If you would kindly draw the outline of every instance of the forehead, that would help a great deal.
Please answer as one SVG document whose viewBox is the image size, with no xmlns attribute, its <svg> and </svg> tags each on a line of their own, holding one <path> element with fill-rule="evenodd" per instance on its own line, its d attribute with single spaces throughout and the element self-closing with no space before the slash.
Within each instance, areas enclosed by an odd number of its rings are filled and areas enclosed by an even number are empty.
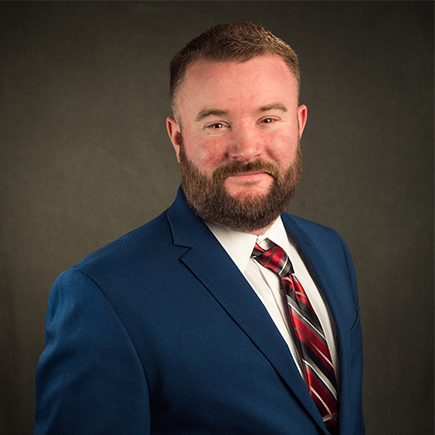
<svg viewBox="0 0 435 435">
<path fill-rule="evenodd" d="M 216 62 L 200 60 L 190 65 L 186 72 L 179 96 L 179 105 L 181 110 L 196 105 L 243 103 L 258 101 L 264 105 L 281 102 L 292 105 L 293 103 L 297 104 L 298 84 L 296 79 L 282 58 L 276 55 L 268 55 L 255 57 L 247 62 Z"/>
</svg>

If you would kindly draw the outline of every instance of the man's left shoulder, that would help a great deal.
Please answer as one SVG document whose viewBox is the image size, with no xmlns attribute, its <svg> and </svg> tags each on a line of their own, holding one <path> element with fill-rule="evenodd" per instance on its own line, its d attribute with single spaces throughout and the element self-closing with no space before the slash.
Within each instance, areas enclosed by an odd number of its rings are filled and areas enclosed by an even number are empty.
<svg viewBox="0 0 435 435">
<path fill-rule="evenodd" d="M 330 228 L 297 216 L 285 213 L 281 217 L 287 231 L 294 240 L 310 264 L 321 274 L 325 273 L 329 275 L 333 270 L 336 281 L 341 276 L 343 288 L 352 288 L 352 293 L 356 302 L 358 298 L 356 288 L 356 280 L 354 267 L 350 252 L 345 242 L 338 232 Z"/>
<path fill-rule="evenodd" d="M 344 244 L 343 239 L 337 231 L 331 228 L 301 217 L 287 213 L 283 213 L 281 216 L 283 222 L 286 229 L 293 237 L 297 239 L 302 237 L 309 240 L 320 242 L 331 243 L 335 242 L 336 243 Z"/>
</svg>

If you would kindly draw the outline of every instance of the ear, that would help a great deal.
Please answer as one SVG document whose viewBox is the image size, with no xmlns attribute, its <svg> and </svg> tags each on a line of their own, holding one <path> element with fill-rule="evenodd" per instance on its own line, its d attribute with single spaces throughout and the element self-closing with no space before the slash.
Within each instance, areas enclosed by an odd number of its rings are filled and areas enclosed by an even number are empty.
<svg viewBox="0 0 435 435">
<path fill-rule="evenodd" d="M 302 105 L 298 107 L 298 118 L 299 132 L 299 136 L 301 137 L 305 127 L 307 120 L 307 107 L 304 105 Z"/>
<path fill-rule="evenodd" d="M 166 122 L 167 131 L 170 139 L 175 150 L 178 162 L 180 161 L 179 158 L 180 147 L 181 133 L 181 129 L 179 125 L 176 120 L 172 117 L 167 117 Z"/>
</svg>

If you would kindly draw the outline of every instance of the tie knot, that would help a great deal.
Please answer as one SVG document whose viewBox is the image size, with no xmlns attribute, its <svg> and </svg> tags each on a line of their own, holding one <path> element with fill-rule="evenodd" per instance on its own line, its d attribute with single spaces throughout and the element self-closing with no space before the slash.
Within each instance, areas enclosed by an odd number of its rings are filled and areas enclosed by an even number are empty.
<svg viewBox="0 0 435 435">
<path fill-rule="evenodd" d="M 275 245 L 270 248 L 266 250 L 262 248 L 256 243 L 252 254 L 253 258 L 263 266 L 271 270 L 276 273 L 281 277 L 287 276 L 294 273 L 292 265 L 290 260 L 284 250 L 279 246 Z"/>
</svg>

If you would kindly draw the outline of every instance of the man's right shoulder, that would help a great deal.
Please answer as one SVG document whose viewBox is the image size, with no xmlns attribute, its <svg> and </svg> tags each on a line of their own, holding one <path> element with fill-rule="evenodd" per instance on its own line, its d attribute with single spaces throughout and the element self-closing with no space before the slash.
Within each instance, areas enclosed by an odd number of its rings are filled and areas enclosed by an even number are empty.
<svg viewBox="0 0 435 435">
<path fill-rule="evenodd" d="M 107 271 L 119 269 L 121 265 L 132 265 L 145 259 L 150 256 L 150 252 L 154 252 L 158 250 L 163 250 L 167 251 L 173 246 L 172 241 L 172 235 L 166 214 L 167 210 L 160 215 L 149 222 L 125 234 L 117 239 L 88 255 L 70 269 L 80 271 L 91 276 L 97 272 L 103 270 Z"/>
</svg>

